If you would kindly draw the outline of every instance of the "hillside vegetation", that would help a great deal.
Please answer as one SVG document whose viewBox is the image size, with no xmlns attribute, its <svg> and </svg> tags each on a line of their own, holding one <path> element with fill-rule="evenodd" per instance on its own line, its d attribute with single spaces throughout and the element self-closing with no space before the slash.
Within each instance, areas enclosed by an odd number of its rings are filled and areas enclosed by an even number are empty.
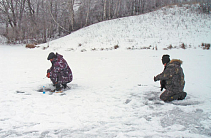
<svg viewBox="0 0 211 138">
<path fill-rule="evenodd" d="M 195 4 L 196 5 L 183 5 L 182 7 L 175 5 L 165 7 L 153 12 L 142 15 L 128 17 L 112 20 L 101 22 L 79 30 L 69 35 L 59 39 L 50 42 L 39 46 L 43 47 L 48 47 L 54 50 L 60 49 L 64 49 L 70 51 L 79 51 L 83 52 L 88 51 L 99 51 L 103 50 L 124 49 L 132 50 L 133 49 L 153 49 L 157 50 L 161 49 L 182 48 L 197 48 L 211 43 L 211 14 L 205 14 L 198 11 L 199 5 Z"/>
</svg>

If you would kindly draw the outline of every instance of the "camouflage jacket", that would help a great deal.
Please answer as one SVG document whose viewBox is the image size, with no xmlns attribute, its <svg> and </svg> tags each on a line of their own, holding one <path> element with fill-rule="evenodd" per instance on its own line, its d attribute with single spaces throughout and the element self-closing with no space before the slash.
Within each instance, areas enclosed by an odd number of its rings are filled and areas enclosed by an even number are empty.
<svg viewBox="0 0 211 138">
<path fill-rule="evenodd" d="M 52 61 L 52 65 L 50 69 L 47 70 L 47 73 L 50 73 L 50 77 L 51 81 L 55 84 L 55 83 L 64 84 L 71 82 L 73 78 L 72 72 L 69 66 L 66 61 L 63 57 L 63 56 L 57 53 L 56 54 L 57 57 Z"/>
<path fill-rule="evenodd" d="M 185 83 L 183 69 L 181 67 L 182 61 L 177 59 L 174 59 L 170 61 L 166 66 L 165 70 L 160 74 L 155 77 L 156 80 L 162 80 L 160 81 L 165 80 L 166 82 L 166 86 L 165 84 L 166 89 L 171 91 L 175 93 L 183 92 L 184 87 Z"/>
</svg>

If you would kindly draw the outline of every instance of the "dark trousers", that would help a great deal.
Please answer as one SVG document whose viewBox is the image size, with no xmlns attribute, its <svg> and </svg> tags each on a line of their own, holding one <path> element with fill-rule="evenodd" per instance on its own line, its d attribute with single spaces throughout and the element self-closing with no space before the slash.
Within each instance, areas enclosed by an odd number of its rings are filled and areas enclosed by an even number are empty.
<svg viewBox="0 0 211 138">
<path fill-rule="evenodd" d="M 180 92 L 175 94 L 174 92 L 167 90 L 166 90 L 160 95 L 160 99 L 164 101 L 165 102 L 169 102 L 175 100 L 181 100 L 185 99 L 185 98 L 187 94 L 186 92 Z"/>
</svg>

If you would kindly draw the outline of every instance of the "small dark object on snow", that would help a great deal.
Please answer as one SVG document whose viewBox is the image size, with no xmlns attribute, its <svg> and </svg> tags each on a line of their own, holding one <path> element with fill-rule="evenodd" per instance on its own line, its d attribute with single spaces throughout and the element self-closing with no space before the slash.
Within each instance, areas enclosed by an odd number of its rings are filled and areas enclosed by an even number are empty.
<svg viewBox="0 0 211 138">
<path fill-rule="evenodd" d="M 26 92 L 20 91 L 16 91 L 16 93 L 24 93 Z"/>
</svg>

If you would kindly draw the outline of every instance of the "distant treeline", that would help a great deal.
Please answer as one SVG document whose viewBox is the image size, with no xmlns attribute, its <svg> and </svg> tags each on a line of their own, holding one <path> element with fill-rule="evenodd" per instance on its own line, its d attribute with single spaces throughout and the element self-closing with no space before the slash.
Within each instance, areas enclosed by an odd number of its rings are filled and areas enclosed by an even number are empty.
<svg viewBox="0 0 211 138">
<path fill-rule="evenodd" d="M 8 43 L 43 43 L 49 41 L 47 40 L 58 38 L 69 34 L 74 31 L 92 24 L 107 20 L 136 15 L 138 15 L 156 10 L 164 6 L 177 4 L 179 6 L 185 3 L 188 4 L 194 4 L 198 3 L 201 5 L 199 10 L 209 14 L 211 10 L 211 0 L 0 0 L 0 35 L 4 35 L 8 39 Z"/>
</svg>

